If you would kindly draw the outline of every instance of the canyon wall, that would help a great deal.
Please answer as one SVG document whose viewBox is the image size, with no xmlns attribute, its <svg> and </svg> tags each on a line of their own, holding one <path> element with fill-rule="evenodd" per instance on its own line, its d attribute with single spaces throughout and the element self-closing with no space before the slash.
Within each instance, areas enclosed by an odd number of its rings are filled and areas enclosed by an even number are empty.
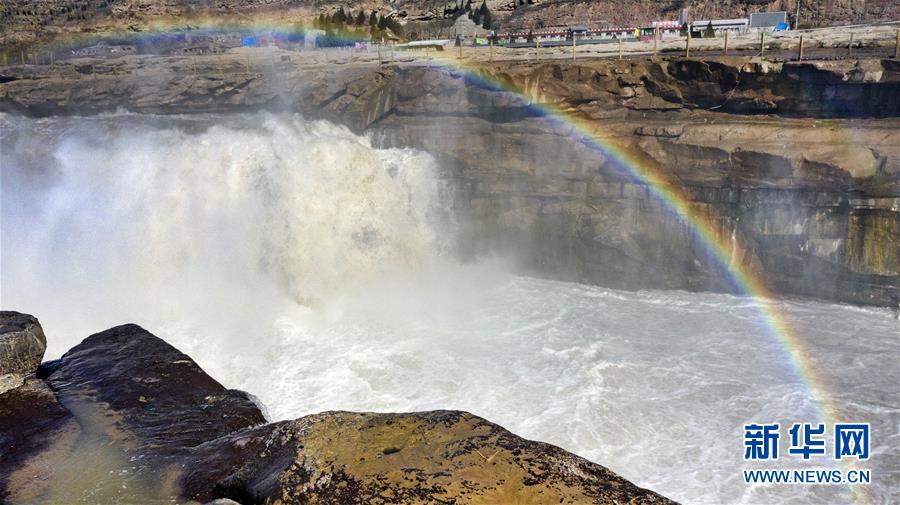
<svg viewBox="0 0 900 505">
<path fill-rule="evenodd" d="M 341 123 L 358 132 L 369 132 L 381 145 L 419 147 L 435 155 L 456 187 L 460 253 L 468 257 L 492 252 L 514 258 L 526 273 L 619 287 L 736 290 L 721 261 L 702 244 L 706 238 L 684 223 L 631 170 L 656 173 L 688 195 L 693 212 L 707 217 L 713 226 L 705 231 L 727 249 L 718 253 L 730 265 L 742 264 L 761 273 L 767 285 L 779 292 L 864 304 L 895 306 L 900 298 L 900 100 L 900 65 L 894 60 L 779 63 L 756 58 L 646 59 L 473 64 L 466 73 L 433 64 L 359 65 L 299 65 L 277 61 L 248 71 L 241 58 L 128 58 L 67 62 L 51 71 L 21 66 L 0 85 L 0 108 L 29 114 L 96 113 L 120 108 L 153 113 L 218 112 L 260 109 L 291 110 Z M 572 119 L 589 126 L 603 145 L 614 145 L 626 152 L 624 164 L 597 143 L 584 142 Z M 547 115 L 545 105 L 564 111 L 563 115 Z"/>
<path fill-rule="evenodd" d="M 386 145 L 412 145 L 440 155 L 456 170 L 467 228 L 464 242 L 471 252 L 514 251 L 525 266 L 538 274 L 628 288 L 730 289 L 715 259 L 698 243 L 702 240 L 652 194 L 652 188 L 630 176 L 629 169 L 658 171 L 677 183 L 690 198 L 692 210 L 715 222 L 715 240 L 733 243 L 728 262 L 751 263 L 777 291 L 865 304 L 894 305 L 898 298 L 898 177 L 900 173 L 897 69 L 895 62 L 851 66 L 727 61 L 674 60 L 586 64 L 553 63 L 483 69 L 489 80 L 523 91 L 530 103 L 553 105 L 599 126 L 601 141 L 627 146 L 627 163 L 614 163 L 607 151 L 578 141 L 578 131 L 476 80 L 429 69 L 406 69 L 391 77 L 401 85 L 389 93 L 370 88 L 350 105 L 329 107 L 337 120 L 376 132 Z"/>
</svg>

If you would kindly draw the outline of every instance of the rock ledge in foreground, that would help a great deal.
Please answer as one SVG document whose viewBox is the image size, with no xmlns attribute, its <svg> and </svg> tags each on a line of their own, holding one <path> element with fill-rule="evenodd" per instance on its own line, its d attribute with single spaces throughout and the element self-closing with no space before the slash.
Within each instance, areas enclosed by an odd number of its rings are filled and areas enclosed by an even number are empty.
<svg viewBox="0 0 900 505">
<path fill-rule="evenodd" d="M 206 374 L 192 359 L 137 325 L 124 325 L 90 336 L 58 360 L 44 365 L 35 383 L 0 396 L 0 427 L 16 423 L 32 437 L 28 446 L 17 446 L 5 438 L 3 450 L 14 457 L 0 457 L 0 498 L 12 504 L 54 496 L 61 488 L 71 495 L 87 491 L 96 497 L 96 482 L 80 477 L 84 454 L 90 454 L 97 443 L 123 467 L 107 473 L 120 476 L 128 482 L 106 482 L 101 495 L 115 501 L 134 499 L 135 488 L 146 501 L 172 499 L 205 502 L 228 498 L 243 504 L 264 503 L 341 504 L 597 503 L 668 504 L 673 502 L 655 493 L 636 486 L 603 467 L 549 444 L 525 440 L 497 425 L 464 411 L 437 411 L 401 414 L 327 412 L 289 421 L 266 424 L 262 413 L 246 393 L 227 389 Z M 45 413 L 59 428 L 43 432 L 38 424 Z M 27 408 L 26 394 L 48 400 Z"/>
</svg>

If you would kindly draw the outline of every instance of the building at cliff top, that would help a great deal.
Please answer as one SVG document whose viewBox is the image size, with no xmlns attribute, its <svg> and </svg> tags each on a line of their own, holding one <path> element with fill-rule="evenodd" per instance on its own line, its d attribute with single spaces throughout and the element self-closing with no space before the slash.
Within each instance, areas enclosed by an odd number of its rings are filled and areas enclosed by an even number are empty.
<svg viewBox="0 0 900 505">
<path fill-rule="evenodd" d="M 751 13 L 749 19 L 749 29 L 765 30 L 784 29 L 780 27 L 786 27 L 788 19 L 787 18 L 787 11 L 780 11 L 776 12 L 767 12 Z"/>
<path fill-rule="evenodd" d="M 692 36 L 704 36 L 696 34 L 705 34 L 706 30 L 711 27 L 717 37 L 726 32 L 737 34 L 746 32 L 748 28 L 748 19 L 744 18 L 737 19 L 698 20 L 691 23 Z"/>
<path fill-rule="evenodd" d="M 108 44 L 101 42 L 95 45 L 71 51 L 73 55 L 79 57 L 88 57 L 107 56 L 131 54 L 135 54 L 135 47 L 131 45 Z"/>
<path fill-rule="evenodd" d="M 317 47 L 318 41 L 321 38 L 325 37 L 326 33 L 324 30 L 316 29 L 309 29 L 304 34 L 303 47 L 306 49 L 313 49 Z"/>
</svg>

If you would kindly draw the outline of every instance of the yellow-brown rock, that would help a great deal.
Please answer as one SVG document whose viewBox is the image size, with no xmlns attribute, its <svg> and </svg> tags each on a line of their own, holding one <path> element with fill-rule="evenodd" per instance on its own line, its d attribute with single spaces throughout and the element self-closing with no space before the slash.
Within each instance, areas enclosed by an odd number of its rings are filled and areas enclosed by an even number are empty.
<svg viewBox="0 0 900 505">
<path fill-rule="evenodd" d="M 237 467 L 231 472 L 215 472 L 199 466 L 185 475 L 184 484 L 189 496 L 202 500 L 221 496 L 258 503 L 286 504 L 297 503 L 320 504 L 427 504 L 436 503 L 481 504 L 609 503 L 654 504 L 673 503 L 657 494 L 634 485 L 605 468 L 549 444 L 525 440 L 496 425 L 464 411 L 433 411 L 403 414 L 327 412 L 264 428 L 241 432 L 197 449 L 197 455 L 211 468 Z M 217 490 L 215 495 L 202 492 L 191 494 L 192 489 Z"/>
</svg>

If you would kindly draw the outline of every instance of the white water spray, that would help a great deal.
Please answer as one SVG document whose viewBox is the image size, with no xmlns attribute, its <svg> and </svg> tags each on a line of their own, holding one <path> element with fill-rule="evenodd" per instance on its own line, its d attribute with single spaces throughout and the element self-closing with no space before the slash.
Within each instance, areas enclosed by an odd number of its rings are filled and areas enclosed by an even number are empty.
<svg viewBox="0 0 900 505">
<path fill-rule="evenodd" d="M 135 321 L 189 354 L 224 385 L 249 390 L 266 404 L 275 420 L 331 409 L 405 411 L 445 408 L 470 410 L 527 437 L 554 443 L 602 464 L 639 484 L 686 503 L 841 503 L 852 499 L 846 486 L 746 486 L 740 480 L 743 423 L 814 421 L 815 409 L 803 384 L 798 383 L 784 350 L 764 330 L 753 301 L 730 295 L 656 291 L 636 293 L 510 276 L 499 261 L 462 265 L 451 258 L 453 230 L 445 185 L 431 157 L 411 150 L 376 150 L 364 139 L 331 124 L 273 115 L 162 117 L 123 114 L 103 117 L 33 120 L 0 115 L 0 218 L 0 307 L 37 314 L 49 338 L 48 358 L 56 357 L 92 332 Z M 873 493 L 878 504 L 900 501 L 900 473 L 895 456 L 900 446 L 900 371 L 895 367 L 900 345 L 891 312 L 812 302 L 777 302 L 809 344 L 812 361 L 831 382 L 834 397 L 854 420 L 873 423 Z"/>
<path fill-rule="evenodd" d="M 447 198 L 431 157 L 419 152 L 375 149 L 366 140 L 330 123 L 264 115 L 175 120 L 162 127 L 128 114 L 96 119 L 68 119 L 46 131 L 47 122 L 3 117 L 5 161 L 4 238 L 17 253 L 4 255 L 3 305 L 24 309 L 43 304 L 46 291 L 60 291 L 109 322 L 122 322 L 146 315 L 148 320 L 171 319 L 172 313 L 202 320 L 219 313 L 232 324 L 229 314 L 268 310 L 273 305 L 298 302 L 309 306 L 393 272 L 419 269 L 438 259 L 447 238 Z M 77 342 L 50 340 L 53 355 Z M 43 270 L 35 277 L 36 263 Z"/>
</svg>

